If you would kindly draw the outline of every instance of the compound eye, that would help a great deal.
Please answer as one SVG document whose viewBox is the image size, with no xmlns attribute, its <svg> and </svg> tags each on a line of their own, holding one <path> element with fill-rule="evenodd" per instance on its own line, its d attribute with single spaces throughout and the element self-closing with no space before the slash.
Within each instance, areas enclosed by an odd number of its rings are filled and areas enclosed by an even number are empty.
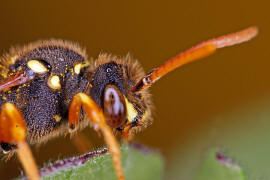
<svg viewBox="0 0 270 180">
<path fill-rule="evenodd" d="M 38 60 L 29 60 L 27 63 L 28 68 L 29 68 L 36 73 L 41 74 L 43 74 L 49 71 L 45 65 L 41 62 Z"/>
<path fill-rule="evenodd" d="M 115 128 L 119 127 L 125 123 L 126 115 L 126 106 L 124 98 L 122 94 L 118 89 L 118 88 L 112 85 L 108 85 L 105 89 L 104 94 L 104 114 L 106 118 L 107 124 L 113 128 Z"/>
</svg>

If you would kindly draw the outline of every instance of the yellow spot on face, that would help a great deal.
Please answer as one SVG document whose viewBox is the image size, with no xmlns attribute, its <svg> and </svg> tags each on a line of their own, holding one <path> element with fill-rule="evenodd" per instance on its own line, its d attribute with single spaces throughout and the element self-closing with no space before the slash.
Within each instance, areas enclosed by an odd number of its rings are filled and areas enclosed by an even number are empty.
<svg viewBox="0 0 270 180">
<path fill-rule="evenodd" d="M 74 72 L 77 74 L 79 74 L 82 67 L 82 64 L 80 62 L 78 65 L 77 63 L 74 67 Z"/>
<path fill-rule="evenodd" d="M 40 61 L 36 60 L 31 60 L 27 62 L 27 66 L 32 70 L 37 73 L 42 74 L 47 72 L 48 70 Z"/>
<path fill-rule="evenodd" d="M 1 98 L 4 100 L 8 99 L 4 96 Z"/>
<path fill-rule="evenodd" d="M 50 88 L 55 89 L 60 89 L 61 87 L 60 80 L 59 76 L 55 75 L 54 75 L 50 77 L 48 81 L 48 84 Z"/>
<path fill-rule="evenodd" d="M 132 103 L 129 102 L 126 97 L 124 97 L 126 105 L 127 111 L 127 118 L 129 123 L 130 123 L 134 120 L 138 113 L 135 109 Z"/>
<path fill-rule="evenodd" d="M 62 117 L 58 115 L 54 115 L 53 118 L 54 118 L 56 122 L 60 122 L 62 118 L 60 118 Z"/>
</svg>

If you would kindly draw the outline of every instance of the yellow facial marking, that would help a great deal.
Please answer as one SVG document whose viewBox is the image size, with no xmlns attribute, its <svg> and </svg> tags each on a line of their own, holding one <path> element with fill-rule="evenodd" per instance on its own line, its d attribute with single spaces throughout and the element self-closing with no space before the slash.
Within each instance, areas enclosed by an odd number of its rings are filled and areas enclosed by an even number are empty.
<svg viewBox="0 0 270 180">
<path fill-rule="evenodd" d="M 58 115 L 54 115 L 53 118 L 54 118 L 56 122 L 60 122 L 62 118 L 60 118 L 62 117 Z"/>
<path fill-rule="evenodd" d="M 42 74 L 48 72 L 48 70 L 40 61 L 36 60 L 31 60 L 27 62 L 27 66 L 32 70 L 37 73 Z"/>
<path fill-rule="evenodd" d="M 133 104 L 128 101 L 126 97 L 124 97 L 126 105 L 127 111 L 127 118 L 129 123 L 131 123 L 137 115 L 138 114 L 133 105 Z"/>
<path fill-rule="evenodd" d="M 50 77 L 48 81 L 48 84 L 50 88 L 55 89 L 61 89 L 60 79 L 59 76 L 55 75 L 54 75 Z"/>
<path fill-rule="evenodd" d="M 76 74 L 80 74 L 80 71 L 82 67 L 82 64 L 80 62 L 78 65 L 77 63 L 74 67 L 74 71 Z"/>
</svg>

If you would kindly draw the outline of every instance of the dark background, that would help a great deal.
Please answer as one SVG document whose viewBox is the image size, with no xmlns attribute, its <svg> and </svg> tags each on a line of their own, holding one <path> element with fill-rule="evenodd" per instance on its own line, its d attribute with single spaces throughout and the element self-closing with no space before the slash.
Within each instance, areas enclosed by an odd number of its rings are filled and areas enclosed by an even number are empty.
<svg viewBox="0 0 270 180">
<path fill-rule="evenodd" d="M 4 1 L 0 2 L 0 51 L 2 55 L 14 44 L 23 44 L 40 39 L 57 38 L 75 41 L 86 47 L 89 57 L 96 57 L 101 51 L 123 56 L 130 53 L 141 62 L 147 72 L 161 64 L 169 58 L 203 40 L 242 29 L 252 25 L 258 26 L 260 31 L 257 38 L 247 43 L 224 49 L 202 61 L 187 65 L 170 74 L 156 83 L 151 89 L 155 106 L 154 119 L 153 125 L 143 132 L 137 135 L 136 140 L 159 151 L 164 154 L 167 172 L 170 172 L 172 166 L 176 167 L 181 179 L 189 179 L 196 169 L 194 157 L 200 157 L 206 149 L 215 146 L 221 146 L 228 151 L 233 150 L 236 146 L 243 147 L 240 142 L 233 145 L 232 141 L 245 142 L 243 138 L 238 138 L 237 133 L 244 134 L 243 137 L 251 136 L 252 128 L 259 123 L 254 121 L 247 122 L 223 118 L 219 118 L 255 103 L 270 96 L 269 71 L 270 64 L 269 45 L 269 34 L 270 30 L 269 19 L 269 2 L 265 0 L 260 1 L 244 0 L 233 1 L 235 0 L 219 1 L 214 0 L 164 1 L 71 1 Z M 66 157 L 79 153 L 67 137 L 62 137 L 51 141 L 46 144 L 34 149 L 34 154 L 40 167 L 44 162 L 55 160 L 59 157 Z M 21 167 L 15 157 L 7 162 L 0 162 L 0 172 L 1 180 L 17 176 Z M 92 129 L 87 128 L 84 132 L 94 148 L 102 147 L 103 142 Z M 182 160 L 174 166 L 175 154 Z M 192 151 L 198 156 L 192 156 Z M 251 169 L 251 165 L 244 170 Z"/>
</svg>

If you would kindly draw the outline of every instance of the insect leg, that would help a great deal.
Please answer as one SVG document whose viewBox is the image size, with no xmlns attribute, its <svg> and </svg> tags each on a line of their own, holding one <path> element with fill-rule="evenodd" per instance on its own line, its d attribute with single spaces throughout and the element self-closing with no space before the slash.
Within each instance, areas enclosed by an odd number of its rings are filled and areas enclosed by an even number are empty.
<svg viewBox="0 0 270 180">
<path fill-rule="evenodd" d="M 74 129 L 78 123 L 78 121 L 80 116 L 80 112 L 81 104 L 88 115 L 90 117 L 89 118 L 93 125 L 96 130 L 99 129 L 103 135 L 106 143 L 111 154 L 118 179 L 121 180 L 125 180 L 121 163 L 121 155 L 118 143 L 115 137 L 112 132 L 111 128 L 106 124 L 105 118 L 102 111 L 92 98 L 87 95 L 83 93 L 79 93 L 74 96 L 69 108 L 69 127 L 70 129 Z"/>
<path fill-rule="evenodd" d="M 17 150 L 18 156 L 21 162 L 26 173 L 30 180 L 36 180 L 40 179 L 39 172 L 38 170 L 30 148 L 26 141 L 26 127 L 25 122 L 22 115 L 15 106 L 14 104 L 10 103 L 6 103 L 2 105 L 0 117 L 0 142 L 3 143 L 13 144 L 17 144 Z"/>
</svg>

